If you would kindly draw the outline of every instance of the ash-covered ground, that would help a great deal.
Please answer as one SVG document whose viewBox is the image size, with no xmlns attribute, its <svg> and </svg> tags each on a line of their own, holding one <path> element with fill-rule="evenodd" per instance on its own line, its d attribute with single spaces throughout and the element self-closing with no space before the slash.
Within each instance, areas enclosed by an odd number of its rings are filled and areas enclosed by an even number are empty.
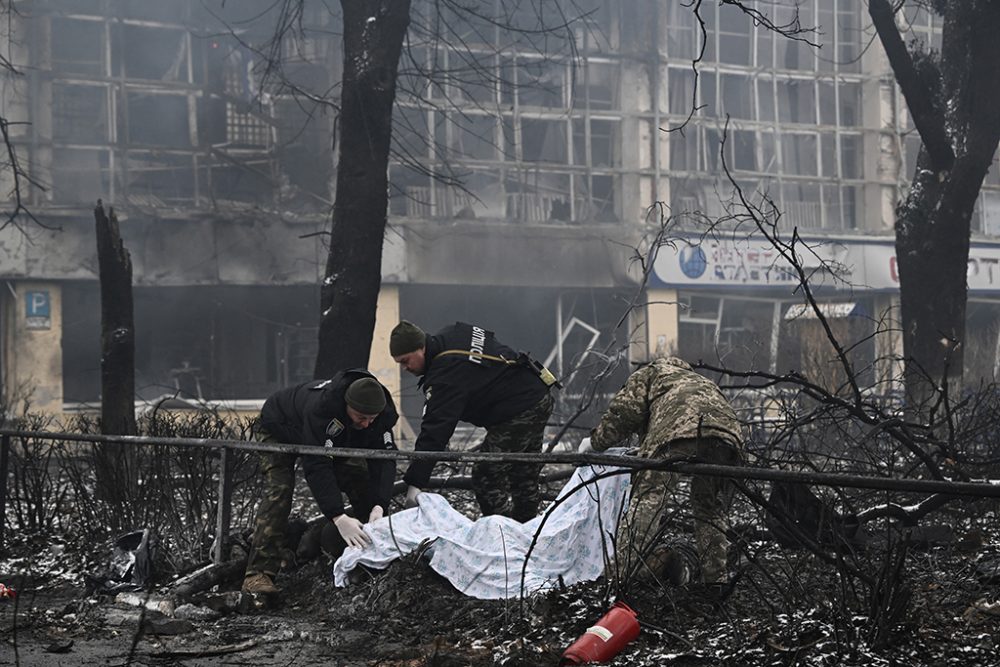
<svg viewBox="0 0 1000 667">
<path fill-rule="evenodd" d="M 787 549 L 765 539 L 747 539 L 734 562 L 741 575 L 731 594 L 720 601 L 697 586 L 635 584 L 623 593 L 613 577 L 521 600 L 482 601 L 463 596 L 416 555 L 405 558 L 384 571 L 367 574 L 346 589 L 333 587 L 329 562 L 322 556 L 278 577 L 283 591 L 276 606 L 261 607 L 238 600 L 239 579 L 183 600 L 171 600 L 169 581 L 153 587 L 150 591 L 112 596 L 89 592 L 87 573 L 97 567 L 108 550 L 35 539 L 14 544 L 16 555 L 0 563 L 0 581 L 19 590 L 18 598 L 0 600 L 0 665 L 323 665 L 362 666 L 557 665 L 564 650 L 620 597 L 637 610 L 642 634 L 615 659 L 615 665 L 1000 665 L 1000 536 L 981 532 L 964 535 L 956 529 L 957 538 L 942 545 L 924 544 L 905 553 L 904 584 L 884 600 L 858 588 L 829 562 L 803 550 Z M 456 507 L 470 506 L 468 494 L 453 492 Z"/>
</svg>

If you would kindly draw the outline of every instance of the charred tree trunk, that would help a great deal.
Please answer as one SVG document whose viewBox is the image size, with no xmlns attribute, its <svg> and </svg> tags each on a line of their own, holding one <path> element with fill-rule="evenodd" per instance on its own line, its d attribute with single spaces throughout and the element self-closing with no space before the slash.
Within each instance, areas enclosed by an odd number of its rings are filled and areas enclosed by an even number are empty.
<svg viewBox="0 0 1000 667">
<path fill-rule="evenodd" d="M 341 0 L 343 15 L 344 66 L 339 124 L 339 151 L 336 192 L 327 264 L 321 291 L 321 313 L 318 354 L 314 374 L 319 379 L 349 367 L 364 367 L 368 363 L 381 278 L 381 262 L 388 203 L 388 160 L 392 130 L 391 119 L 395 96 L 398 63 L 409 20 L 410 0 Z"/>
<path fill-rule="evenodd" d="M 900 35 L 889 0 L 869 0 L 869 11 L 922 142 L 917 168 L 909 192 L 897 209 L 896 238 L 908 404 L 927 416 L 926 406 L 942 396 L 946 386 L 949 394 L 960 389 L 964 354 L 969 248 L 972 212 L 1000 138 L 1000 43 L 996 36 L 1000 26 L 1000 3 L 963 0 L 935 5 L 945 19 L 941 56 L 909 49 Z"/>
<path fill-rule="evenodd" d="M 111 435 L 136 435 L 136 426 L 134 403 L 134 330 L 131 258 L 120 237 L 117 220 L 112 207 L 106 214 L 100 199 L 94 211 L 95 216 L 101 298 L 102 353 L 101 362 L 101 433 Z M 111 501 L 124 501 L 131 497 L 130 491 L 134 489 L 132 458 L 129 451 L 122 445 L 105 444 L 96 446 L 96 470 L 98 494 L 101 498 Z"/>
</svg>

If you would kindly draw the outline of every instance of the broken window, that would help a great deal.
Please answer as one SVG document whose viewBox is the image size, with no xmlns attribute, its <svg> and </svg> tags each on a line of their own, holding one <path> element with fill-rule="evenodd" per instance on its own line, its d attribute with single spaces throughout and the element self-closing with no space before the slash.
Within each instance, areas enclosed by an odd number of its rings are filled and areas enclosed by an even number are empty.
<svg viewBox="0 0 1000 667">
<path fill-rule="evenodd" d="M 479 160 L 496 160 L 496 145 L 495 134 L 496 122 L 495 117 L 469 114 L 451 114 L 450 117 L 453 123 L 454 138 L 454 153 L 456 157 Z"/>
<path fill-rule="evenodd" d="M 751 65 L 751 34 L 754 24 L 741 9 L 725 6 L 719 6 L 719 62 L 740 65 Z"/>
<path fill-rule="evenodd" d="M 145 79 L 163 81 L 188 81 L 188 60 L 187 37 L 185 31 L 164 27 L 148 27 L 129 24 L 121 24 L 121 46 L 113 50 L 113 58 L 122 66 L 124 75 L 131 79 Z"/>
<path fill-rule="evenodd" d="M 852 185 L 840 186 L 842 211 L 842 229 L 853 229 L 857 227 L 858 217 L 857 212 L 860 206 L 860 199 L 862 192 L 862 188 Z"/>
<path fill-rule="evenodd" d="M 397 97 L 397 102 L 414 103 L 429 97 L 429 80 L 425 73 L 427 67 L 426 63 L 428 56 L 427 48 L 411 45 L 408 49 L 404 49 L 399 61 L 396 85 Z"/>
<path fill-rule="evenodd" d="M 216 161 L 207 165 L 209 184 L 210 182 L 212 198 L 254 203 L 263 206 L 274 205 L 274 183 L 270 173 L 271 163 L 266 154 L 255 158 L 243 158 L 236 160 L 219 153 L 214 156 Z"/>
<path fill-rule="evenodd" d="M 578 93 L 575 100 L 575 106 L 580 107 L 584 105 L 584 99 L 586 99 L 586 106 L 591 109 L 611 110 L 619 108 L 619 98 L 620 70 L 617 64 L 595 62 L 591 59 L 586 65 L 583 73 L 585 80 L 585 98 Z"/>
<path fill-rule="evenodd" d="M 756 67 L 762 70 L 773 70 L 774 56 L 773 49 L 774 33 L 770 30 L 757 27 L 755 31 L 756 43 Z M 784 39 L 783 37 L 778 39 Z"/>
<path fill-rule="evenodd" d="M 843 133 L 840 136 L 841 152 L 841 176 L 846 179 L 859 179 L 863 178 L 863 149 L 862 136 L 859 134 L 851 134 Z"/>
<path fill-rule="evenodd" d="M 735 170 L 752 171 L 757 170 L 756 132 L 744 130 L 730 130 L 727 140 L 727 159 L 731 168 Z"/>
<path fill-rule="evenodd" d="M 500 103 L 504 106 L 514 106 L 516 102 L 515 98 L 517 89 L 516 74 L 517 67 L 516 62 L 511 56 L 501 56 L 499 59 L 499 67 Z"/>
<path fill-rule="evenodd" d="M 529 107 L 563 108 L 567 106 L 566 100 L 567 76 L 567 66 L 563 63 L 550 60 L 520 60 L 518 64 L 517 81 L 519 105 Z"/>
<path fill-rule="evenodd" d="M 699 44 L 697 49 L 701 50 L 701 42 L 704 38 L 704 46 L 702 58 L 703 62 L 714 62 L 716 59 L 716 46 L 717 42 L 716 23 L 716 6 L 710 6 L 708 7 L 703 7 L 700 13 L 701 20 L 704 24 L 704 37 L 701 33 L 702 29 L 701 25 L 696 23 L 696 31 L 699 33 L 698 38 Z M 692 8 L 682 3 L 669 3 L 679 5 L 682 11 L 686 10 L 690 12 Z"/>
<path fill-rule="evenodd" d="M 781 138 L 782 150 L 782 173 L 790 174 L 812 176 L 818 175 L 817 157 L 818 153 L 817 136 L 813 134 L 800 134 L 784 133 Z"/>
<path fill-rule="evenodd" d="M 810 124 L 816 124 L 816 105 L 813 85 L 811 81 L 799 79 L 783 79 L 777 81 L 777 93 L 779 120 L 783 122 Z"/>
<path fill-rule="evenodd" d="M 862 123 L 862 97 L 861 84 L 858 82 L 841 82 L 839 89 L 839 125 L 846 127 L 860 126 Z"/>
<path fill-rule="evenodd" d="M 400 164 L 393 164 L 390 168 L 390 211 L 393 215 L 424 219 L 432 218 L 433 202 L 429 175 L 422 169 Z"/>
<path fill-rule="evenodd" d="M 972 386 L 980 382 L 989 384 L 997 381 L 1000 371 L 997 354 L 1000 349 L 1000 305 L 996 302 L 976 301 L 970 300 L 967 308 L 966 333 L 966 349 L 963 361 L 966 383 Z"/>
<path fill-rule="evenodd" d="M 836 14 L 837 60 L 838 67 L 841 71 L 856 72 L 860 71 L 861 67 L 862 44 L 868 41 L 868 37 L 864 33 L 854 0 L 839 0 Z"/>
<path fill-rule="evenodd" d="M 774 40 L 775 52 L 775 66 L 780 69 L 801 70 L 815 70 L 816 55 L 817 49 L 806 41 L 780 38 Z M 775 25 L 791 25 L 812 26 L 816 25 L 816 18 L 813 13 L 811 4 L 775 5 L 772 19 Z"/>
<path fill-rule="evenodd" d="M 804 229 L 822 229 L 822 214 L 820 202 L 820 186 L 816 183 L 803 182 L 785 183 L 781 186 L 782 199 L 778 204 L 783 213 L 781 222 L 784 229 L 791 229 L 797 227 Z"/>
<path fill-rule="evenodd" d="M 757 139 L 760 152 L 758 167 L 758 171 L 769 174 L 775 174 L 778 170 L 778 164 L 776 148 L 775 134 L 769 130 L 763 130 L 758 133 Z"/>
<path fill-rule="evenodd" d="M 837 125 L 837 110 L 835 84 L 833 81 L 821 81 L 817 81 L 817 86 L 819 98 L 819 106 L 820 124 L 827 125 Z"/>
<path fill-rule="evenodd" d="M 668 73 L 668 113 L 687 116 L 694 104 L 694 91 L 695 79 L 694 72 L 689 69 L 669 68 Z"/>
<path fill-rule="evenodd" d="M 522 153 L 524 161 L 551 162 L 564 164 L 568 162 L 568 156 L 566 130 L 566 122 L 561 120 L 535 119 L 522 117 L 521 122 L 522 146 Z"/>
<path fill-rule="evenodd" d="M 415 157 L 427 156 L 429 152 L 428 139 L 428 113 L 425 109 L 407 106 L 397 106 L 392 115 L 392 139 L 394 151 L 404 155 Z"/>
<path fill-rule="evenodd" d="M 698 31 L 695 25 L 695 18 L 691 8 L 680 2 L 667 3 L 667 27 L 666 38 L 667 54 L 672 59 L 692 61 L 697 55 L 696 46 L 698 39 Z"/>
<path fill-rule="evenodd" d="M 127 136 L 129 143 L 170 147 L 187 147 L 191 145 L 189 130 L 188 101 L 186 95 L 164 94 L 133 90 L 126 93 L 127 113 L 121 120 L 127 119 L 127 132 L 119 132 L 120 136 Z"/>
<path fill-rule="evenodd" d="M 588 0 L 584 5 L 578 2 L 574 4 L 574 13 L 581 17 L 574 22 L 574 28 L 575 44 L 581 52 L 604 53 L 613 52 L 619 48 L 618 27 L 616 20 L 617 6 L 611 3 Z M 537 12 L 537 8 L 531 9 L 535 3 L 527 2 L 514 3 L 519 4 L 527 10 Z M 550 14 L 545 14 L 549 16 L 548 25 L 552 24 L 553 20 Z"/>
<path fill-rule="evenodd" d="M 678 355 L 685 359 L 700 359 L 707 360 L 715 358 L 716 334 L 718 329 L 721 303 L 721 298 L 691 294 L 679 294 L 679 306 Z"/>
<path fill-rule="evenodd" d="M 618 149 L 621 145 L 620 130 L 620 122 L 616 120 L 591 119 L 590 123 L 591 133 L 591 167 L 619 167 Z"/>
<path fill-rule="evenodd" d="M 982 215 L 982 220 L 981 229 L 983 233 L 993 236 L 1000 236 L 1000 192 L 984 189 L 981 193 L 980 197 L 977 203 Z"/>
<path fill-rule="evenodd" d="M 110 187 L 109 154 L 107 150 L 85 149 L 55 148 L 53 152 L 52 182 L 51 189 L 53 202 L 58 204 L 91 205 L 97 198 L 110 196 Z"/>
<path fill-rule="evenodd" d="M 658 36 L 654 38 L 654 34 L 661 30 L 662 21 L 656 21 L 662 17 L 662 9 L 651 7 L 647 10 L 642 7 L 641 3 L 620 3 L 619 17 L 620 25 L 619 34 L 627 36 L 620 49 L 630 54 L 643 53 L 648 53 L 655 48 Z M 614 7 L 613 3 L 604 3 Z"/>
<path fill-rule="evenodd" d="M 105 33 L 105 26 L 103 22 L 68 19 L 53 17 L 51 21 L 51 47 L 52 69 L 62 74 L 71 74 L 95 76 L 105 75 L 104 55 L 106 42 Z"/>
<path fill-rule="evenodd" d="M 717 78 L 715 72 L 710 72 L 702 71 L 698 78 L 699 114 L 710 117 L 716 117 L 718 113 L 716 84 Z"/>
<path fill-rule="evenodd" d="M 722 74 L 720 78 L 722 101 L 720 114 L 728 114 L 734 119 L 753 120 L 753 96 L 751 92 L 751 79 L 745 75 L 730 75 Z"/>
<path fill-rule="evenodd" d="M 181 398 L 213 399 L 260 399 L 285 385 L 310 379 L 315 348 L 308 344 L 310 332 L 315 340 L 315 324 L 318 311 L 318 289 L 313 286 L 265 287 L 181 287 L 135 288 L 136 320 L 147 324 L 136 332 L 136 393 L 148 400 L 166 394 L 182 393 Z"/>
<path fill-rule="evenodd" d="M 502 16 L 497 16 L 492 6 L 467 6 L 459 3 L 444 5 L 439 5 L 435 8 L 437 15 L 431 19 L 441 34 L 461 45 L 491 45 L 496 43 L 497 22 L 505 26 L 507 22 Z"/>
<path fill-rule="evenodd" d="M 917 4 L 906 12 L 906 19 L 910 26 L 910 30 L 904 33 L 908 39 L 914 39 L 921 42 L 925 51 L 940 51 L 943 37 L 943 18 Z"/>
<path fill-rule="evenodd" d="M 773 79 L 769 78 L 758 78 L 757 85 L 758 92 L 757 96 L 758 102 L 758 120 L 770 122 L 775 120 L 775 83 Z"/>
<path fill-rule="evenodd" d="M 329 199 L 333 169 L 333 160 L 330 119 L 323 105 L 302 100 L 285 100 L 278 101 L 277 120 L 278 155 L 282 172 L 287 178 L 292 191 L 286 195 L 295 195 L 294 190 L 299 189 Z"/>
<path fill-rule="evenodd" d="M 696 171 L 698 167 L 698 128 L 689 124 L 683 131 L 674 131 L 669 134 L 668 142 L 670 158 L 669 165 L 671 170 L 678 171 Z"/>
<path fill-rule="evenodd" d="M 775 302 L 771 300 L 737 298 L 681 292 L 679 296 L 680 305 L 679 314 L 678 355 L 685 359 L 701 359 L 707 362 L 738 370 L 771 368 L 774 310 Z"/>
<path fill-rule="evenodd" d="M 315 359 L 318 304 L 318 290 L 315 286 L 251 287 L 204 286 L 194 287 L 161 287 L 135 287 L 135 294 L 136 334 L 136 396 L 146 400 L 177 394 L 186 399 L 263 399 L 279 388 L 311 379 Z M 100 295 L 96 282 L 67 282 L 63 289 L 62 312 L 64 326 L 74 334 L 63 338 L 62 372 L 64 402 L 94 402 L 100 399 Z"/>
<path fill-rule="evenodd" d="M 108 141 L 107 89 L 103 86 L 75 85 L 55 82 L 52 86 L 52 107 L 53 139 L 58 142 L 92 144 L 102 144 Z"/>
<path fill-rule="evenodd" d="M 463 174 L 461 186 L 457 185 L 451 186 L 435 183 L 435 216 L 467 220 L 474 219 L 504 219 L 506 215 L 506 200 L 502 179 L 496 171 L 492 170 L 485 171 L 475 170 Z"/>
<path fill-rule="evenodd" d="M 834 230 L 846 230 L 855 228 L 854 209 L 854 199 L 857 190 L 852 186 L 843 187 L 833 184 L 823 184 L 823 212 L 826 228 Z"/>
<path fill-rule="evenodd" d="M 574 176 L 575 204 L 576 218 L 582 221 L 603 222 L 615 222 L 620 220 L 615 199 L 616 182 L 617 178 L 610 175 L 596 175 L 588 176 Z"/>
<path fill-rule="evenodd" d="M 717 353 L 720 363 L 726 367 L 738 369 L 748 369 L 769 368 L 771 360 L 771 346 L 774 303 L 770 301 L 725 298 L 723 302 L 722 315 L 719 323 Z"/>
<path fill-rule="evenodd" d="M 195 180 L 193 156 L 159 151 L 144 151 L 130 150 L 127 155 L 126 170 L 128 181 L 127 195 L 132 202 L 138 205 L 148 207 L 157 207 L 174 204 L 189 204 L 194 200 Z"/>
<path fill-rule="evenodd" d="M 831 133 L 826 133 L 819 136 L 821 149 L 820 151 L 821 175 L 828 177 L 838 177 L 837 160 L 837 150 L 836 135 Z"/>
<path fill-rule="evenodd" d="M 544 222 L 552 220 L 568 220 L 570 178 L 567 174 L 545 173 L 532 170 L 519 172 L 506 185 L 506 217 L 511 220 L 521 222 Z"/>
</svg>

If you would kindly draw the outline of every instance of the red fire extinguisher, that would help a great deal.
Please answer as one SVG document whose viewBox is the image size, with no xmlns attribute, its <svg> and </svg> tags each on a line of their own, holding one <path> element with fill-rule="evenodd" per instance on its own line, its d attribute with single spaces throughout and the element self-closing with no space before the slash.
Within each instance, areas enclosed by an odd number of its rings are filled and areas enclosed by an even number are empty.
<svg viewBox="0 0 1000 667">
<path fill-rule="evenodd" d="M 575 665 L 607 662 L 615 656 L 629 643 L 639 635 L 640 627 L 634 610 L 624 603 L 619 601 L 593 626 L 589 628 L 571 645 L 564 652 L 560 665 Z"/>
</svg>

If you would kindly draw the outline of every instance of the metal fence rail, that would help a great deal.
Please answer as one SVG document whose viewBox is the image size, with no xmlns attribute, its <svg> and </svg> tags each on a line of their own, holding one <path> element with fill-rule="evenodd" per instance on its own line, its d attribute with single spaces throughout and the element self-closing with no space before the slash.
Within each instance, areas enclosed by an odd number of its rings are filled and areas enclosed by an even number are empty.
<svg viewBox="0 0 1000 667">
<path fill-rule="evenodd" d="M 11 439 L 18 438 L 76 442 L 209 448 L 220 448 L 216 538 L 213 548 L 213 561 L 222 562 L 225 551 L 225 540 L 230 528 L 230 502 L 232 494 L 233 452 L 238 450 L 328 456 L 334 458 L 350 458 L 471 462 L 482 461 L 554 464 L 599 465 L 634 470 L 651 469 L 735 479 L 794 482 L 824 486 L 873 489 L 930 494 L 1000 498 L 1000 480 L 962 481 L 886 477 L 773 469 L 659 460 L 627 455 L 594 453 L 502 453 L 459 451 L 426 452 L 323 447 L 301 445 L 191 438 L 171 438 L 64 433 L 0 428 L 0 552 L 4 551 L 5 539 L 7 484 Z"/>
</svg>

